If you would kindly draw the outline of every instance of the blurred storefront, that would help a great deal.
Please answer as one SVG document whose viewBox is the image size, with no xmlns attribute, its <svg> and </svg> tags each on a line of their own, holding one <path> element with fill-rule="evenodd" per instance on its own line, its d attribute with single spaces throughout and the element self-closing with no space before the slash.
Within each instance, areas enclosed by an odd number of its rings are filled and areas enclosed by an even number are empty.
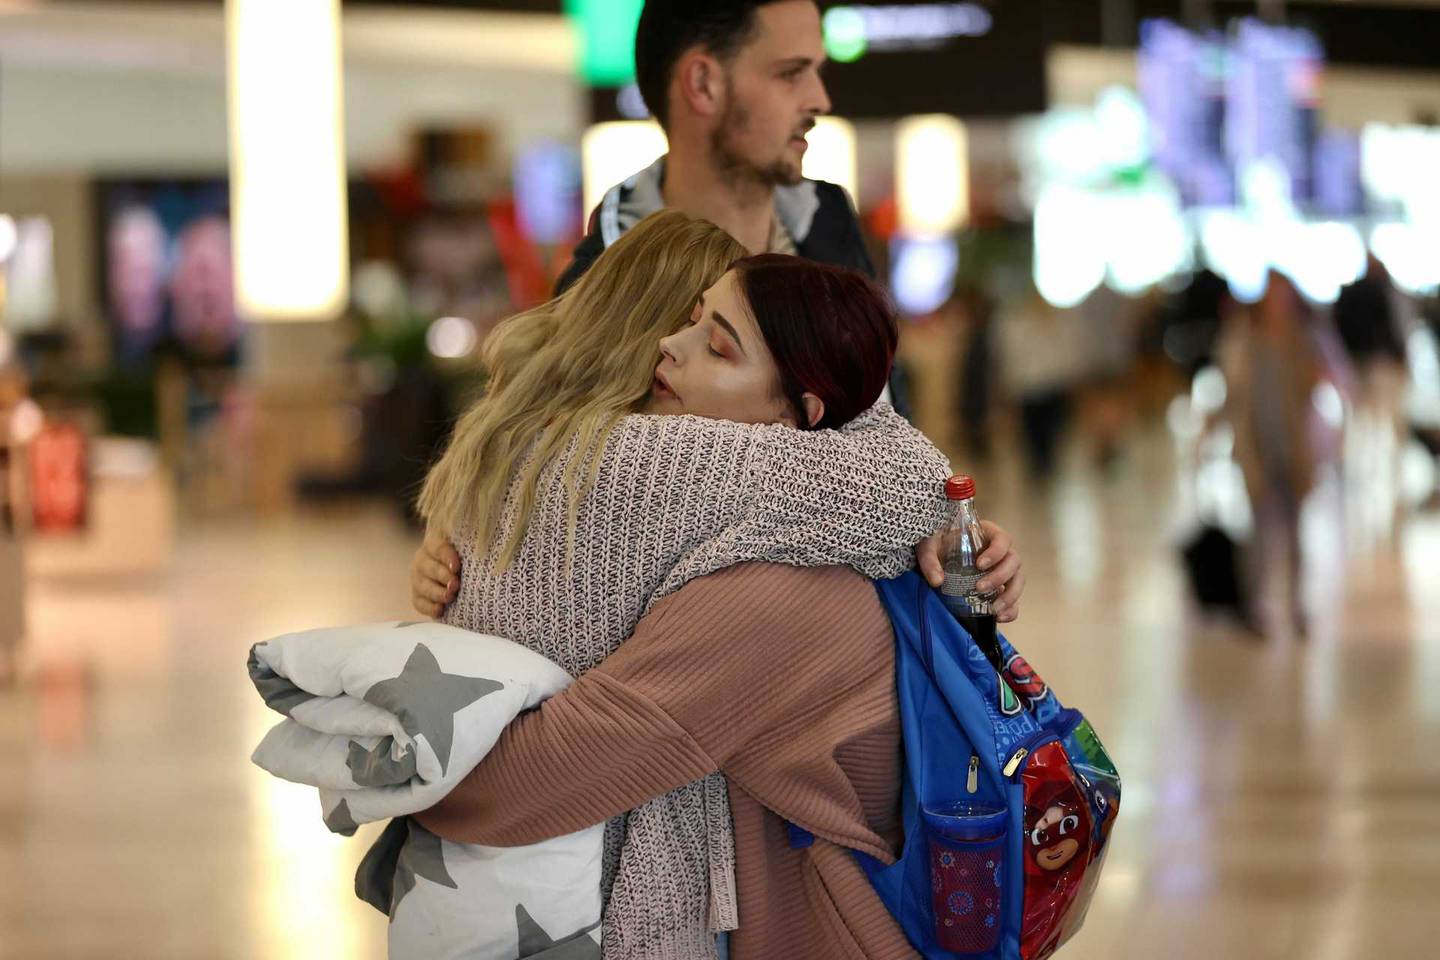
<svg viewBox="0 0 1440 960">
<path fill-rule="evenodd" d="M 980 481 L 986 514 L 1014 528 L 1031 581 L 1017 633 L 1060 687 L 1086 691 L 1126 766 L 1127 823 L 1085 935 L 1066 956 L 1419 956 L 1435 934 L 1423 911 L 1435 881 L 1440 595 L 1440 493 L 1440 0 L 1237 3 L 1222 0 L 821 2 L 833 112 L 812 130 L 805 173 L 844 184 L 856 201 L 870 254 L 902 315 L 901 359 L 919 426 Z M 243 26 L 221 0 L 0 2 L 0 745 L 0 867 L 17 866 L 0 885 L 0 955 L 107 956 L 144 941 L 156 956 L 384 956 L 385 921 L 350 896 L 360 845 L 321 830 L 309 791 L 250 770 L 243 758 L 272 721 L 240 666 L 251 642 L 301 627 L 408 617 L 405 571 L 417 539 L 411 497 L 457 413 L 485 382 L 480 345 L 498 320 L 545 299 L 602 192 L 666 150 L 632 83 L 636 0 L 230 1 L 260 18 Z M 1222 353 L 1252 355 L 1272 272 L 1287 274 L 1300 295 L 1287 319 L 1323 371 L 1294 411 L 1318 463 L 1304 528 L 1314 634 L 1307 643 L 1260 645 L 1242 623 L 1204 617 L 1192 545 L 1219 546 L 1235 596 L 1237 542 L 1260 536 L 1232 417 L 1243 388 Z M 1339 300 L 1368 283 L 1396 339 L 1400 356 L 1368 364 L 1341 335 Z M 1247 401 L 1264 400 L 1265 368 L 1250 364 Z"/>
<path fill-rule="evenodd" d="M 57 2 L 4 11 L 0 43 L 0 306 L 13 357 L 48 427 L 83 437 L 82 527 L 99 537 L 109 518 L 286 511 L 301 501 L 381 495 L 400 513 L 457 411 L 483 380 L 478 347 L 498 319 L 545 298 L 600 191 L 657 157 L 665 144 L 631 84 L 636 0 L 496 0 L 490 3 L 338 4 L 335 91 L 339 210 L 310 214 L 310 148 L 274 168 L 280 205 L 266 212 L 290 246 L 251 255 L 234 230 L 244 183 L 241 82 L 222 6 Z M 1241 305 L 1256 299 L 1270 267 L 1289 273 L 1311 304 L 1324 311 L 1376 254 L 1395 282 L 1422 371 L 1435 346 L 1426 324 L 1440 277 L 1440 208 L 1431 172 L 1440 161 L 1440 74 L 1427 69 L 1422 44 L 1440 29 L 1440 10 L 1407 11 L 1407 44 L 1376 43 L 1400 14 L 1378 10 L 1370 20 L 1332 4 L 1283 4 L 1286 25 L 1262 23 L 1245 4 L 974 2 L 822 5 L 834 113 L 814 130 L 805 172 L 844 183 L 857 200 L 874 260 L 906 319 L 902 353 L 922 427 L 943 443 L 979 455 L 1031 398 L 1074 394 L 1102 461 L 1136 413 L 1157 423 L 1207 361 L 1219 316 L 1194 316 L 1208 289 Z M 247 293 L 246 257 L 278 261 L 279 274 L 334 275 L 318 304 L 297 313 Z M 1050 365 L 1007 360 L 1030 321 L 1076 347 Z M 1422 441 L 1437 419 L 1416 376 L 1412 419 Z M 290 71 L 301 59 L 278 47 L 269 54 Z M 329 217 L 328 233 L 306 234 L 313 219 Z M 163 523 L 146 542 L 166 543 Z"/>
</svg>

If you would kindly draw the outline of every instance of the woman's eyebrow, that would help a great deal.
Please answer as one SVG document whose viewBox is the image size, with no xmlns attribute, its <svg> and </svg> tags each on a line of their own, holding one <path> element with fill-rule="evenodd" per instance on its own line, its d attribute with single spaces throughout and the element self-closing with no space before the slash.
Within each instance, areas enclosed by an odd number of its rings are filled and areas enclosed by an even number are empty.
<svg viewBox="0 0 1440 960">
<path fill-rule="evenodd" d="M 729 334 L 744 355 L 748 356 L 743 343 L 737 331 L 733 325 L 717 311 L 712 311 L 711 315 L 715 322 L 724 328 Z"/>
</svg>

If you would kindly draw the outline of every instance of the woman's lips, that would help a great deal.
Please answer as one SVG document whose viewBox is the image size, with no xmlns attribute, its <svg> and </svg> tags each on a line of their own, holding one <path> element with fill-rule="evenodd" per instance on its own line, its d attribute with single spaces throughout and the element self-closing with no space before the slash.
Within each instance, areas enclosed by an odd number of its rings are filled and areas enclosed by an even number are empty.
<svg viewBox="0 0 1440 960">
<path fill-rule="evenodd" d="M 661 373 L 657 369 L 652 385 L 652 393 L 661 397 L 666 397 L 678 400 L 678 396 L 669 385 Z"/>
</svg>

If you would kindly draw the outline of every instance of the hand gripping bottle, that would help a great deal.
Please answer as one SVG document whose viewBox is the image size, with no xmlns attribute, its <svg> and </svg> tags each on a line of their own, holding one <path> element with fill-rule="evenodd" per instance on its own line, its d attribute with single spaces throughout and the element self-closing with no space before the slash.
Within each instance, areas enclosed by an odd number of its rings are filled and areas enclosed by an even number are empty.
<svg viewBox="0 0 1440 960">
<path fill-rule="evenodd" d="M 945 486 L 946 495 L 951 504 L 951 516 L 940 534 L 940 555 L 944 571 L 944 581 L 941 591 L 946 607 L 966 629 L 998 673 L 1003 671 L 1003 660 L 996 633 L 996 621 L 993 604 L 998 592 L 994 589 L 981 593 L 976 587 L 985 574 L 977 567 L 977 560 L 985 547 L 985 540 L 975 505 L 975 483 L 970 476 L 951 476 Z"/>
</svg>

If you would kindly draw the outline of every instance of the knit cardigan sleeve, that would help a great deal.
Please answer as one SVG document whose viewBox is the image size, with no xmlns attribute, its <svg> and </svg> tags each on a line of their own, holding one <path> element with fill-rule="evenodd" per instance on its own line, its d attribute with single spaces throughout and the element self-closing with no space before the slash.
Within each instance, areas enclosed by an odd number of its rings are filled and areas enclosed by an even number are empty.
<svg viewBox="0 0 1440 960">
<path fill-rule="evenodd" d="M 888 626 L 867 586 L 841 567 L 794 569 L 766 564 L 744 564 L 695 581 L 654 607 L 618 651 L 563 691 L 511 722 L 489 755 L 438 804 L 416 817 L 426 829 L 450 841 L 513 847 L 563 835 L 607 819 L 723 767 L 762 736 L 806 737 L 807 718 L 833 708 L 870 676 L 881 645 L 892 642 Z M 890 857 L 881 839 L 865 830 L 847 842 L 878 857 Z"/>
<path fill-rule="evenodd" d="M 896 576 L 913 566 L 913 547 L 936 530 L 946 517 L 947 503 L 942 490 L 951 470 L 946 457 L 919 431 L 882 401 L 840 430 L 803 431 L 767 426 L 759 435 L 754 494 L 740 523 L 712 545 L 712 549 L 739 551 L 745 559 L 801 565 L 845 564 L 870 577 L 881 579 Z"/>
<path fill-rule="evenodd" d="M 602 510 L 607 500 L 623 500 L 630 509 L 673 518 L 666 526 L 683 535 L 687 547 L 654 596 L 659 599 L 695 577 L 741 562 L 760 561 L 806 566 L 844 564 L 871 578 L 891 578 L 912 566 L 914 545 L 935 531 L 946 515 L 942 486 L 949 471 L 947 459 L 922 434 L 882 402 L 839 430 L 803 431 L 781 425 L 755 425 L 687 416 L 630 416 L 621 421 L 608 440 L 600 462 L 593 496 Z"/>
</svg>

